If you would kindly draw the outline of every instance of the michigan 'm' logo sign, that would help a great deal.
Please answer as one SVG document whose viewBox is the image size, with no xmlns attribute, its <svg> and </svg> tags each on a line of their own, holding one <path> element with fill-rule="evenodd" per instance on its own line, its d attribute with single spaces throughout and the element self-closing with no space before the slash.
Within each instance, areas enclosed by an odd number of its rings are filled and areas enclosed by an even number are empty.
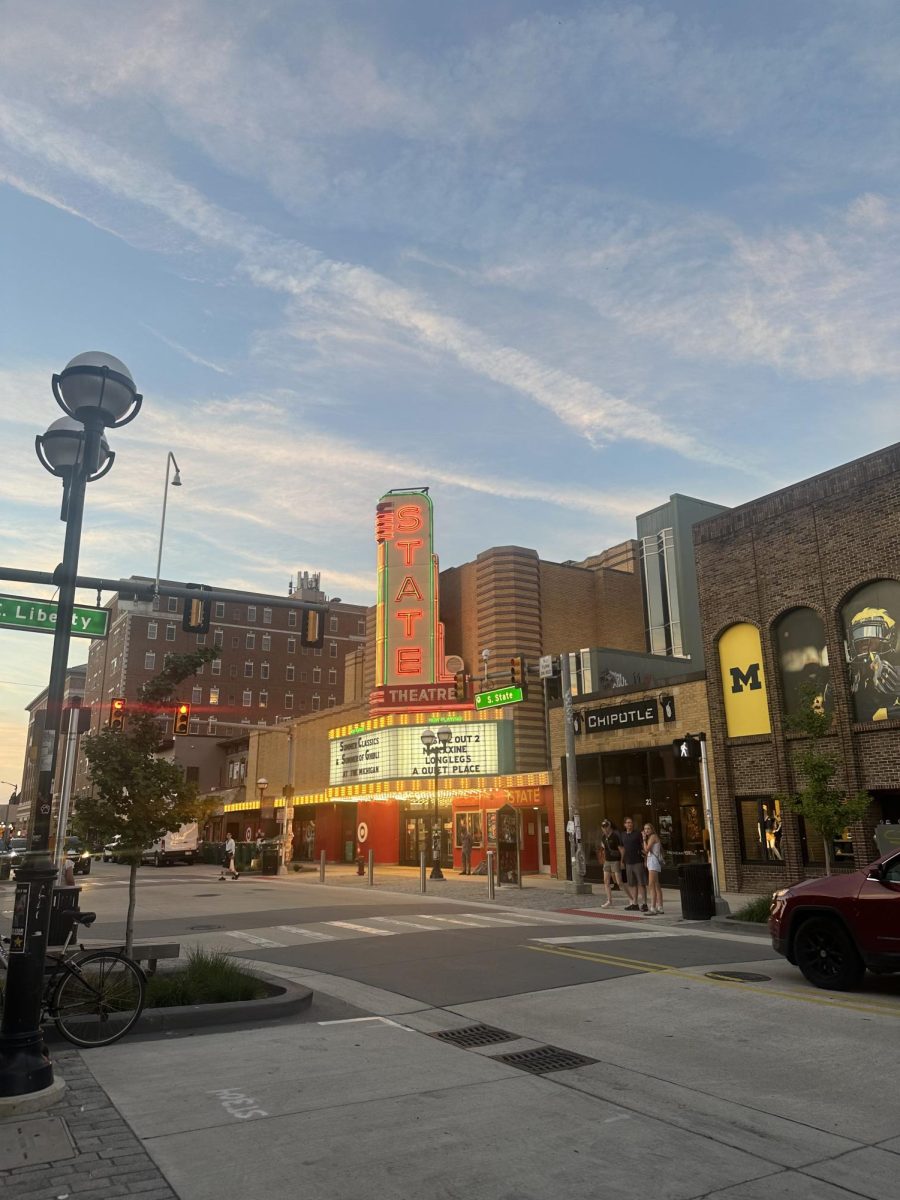
<svg viewBox="0 0 900 1200">
<path fill-rule="evenodd" d="M 748 623 L 741 623 L 732 626 L 725 631 L 719 641 L 719 655 L 728 737 L 735 737 L 771 733 L 766 684 L 763 667 L 760 634 L 756 627 Z"/>
</svg>

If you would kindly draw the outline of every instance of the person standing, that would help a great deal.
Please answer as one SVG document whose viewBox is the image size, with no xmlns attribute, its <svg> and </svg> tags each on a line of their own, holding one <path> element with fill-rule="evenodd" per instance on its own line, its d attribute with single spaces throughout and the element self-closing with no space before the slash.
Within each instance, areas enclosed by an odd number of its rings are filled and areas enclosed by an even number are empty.
<svg viewBox="0 0 900 1200">
<path fill-rule="evenodd" d="M 626 874 L 626 889 L 630 903 L 626 906 L 625 911 L 639 911 L 648 914 L 647 897 L 647 870 L 644 860 L 642 832 L 635 830 L 633 818 L 627 817 L 624 823 L 625 828 L 622 837 L 622 853 Z"/>
<path fill-rule="evenodd" d="M 650 904 L 650 915 L 664 915 L 662 891 L 660 881 L 662 867 L 664 863 L 664 851 L 659 837 L 651 823 L 646 823 L 643 829 L 643 841 L 647 873 Z"/>
<path fill-rule="evenodd" d="M 467 875 L 471 875 L 471 856 L 473 841 L 471 829 L 467 824 L 464 828 L 460 842 L 462 861 L 462 867 L 461 874 Z"/>
<path fill-rule="evenodd" d="M 619 880 L 622 866 L 622 845 L 618 832 L 607 818 L 601 822 L 601 848 L 603 859 L 603 878 L 607 899 L 600 907 L 604 908 L 613 906 L 612 885 Z"/>
<path fill-rule="evenodd" d="M 235 869 L 235 863 L 236 845 L 232 835 L 229 833 L 226 839 L 223 858 L 222 873 L 221 871 L 220 880 L 225 880 L 228 872 L 235 881 L 239 878 L 239 874 Z"/>
</svg>

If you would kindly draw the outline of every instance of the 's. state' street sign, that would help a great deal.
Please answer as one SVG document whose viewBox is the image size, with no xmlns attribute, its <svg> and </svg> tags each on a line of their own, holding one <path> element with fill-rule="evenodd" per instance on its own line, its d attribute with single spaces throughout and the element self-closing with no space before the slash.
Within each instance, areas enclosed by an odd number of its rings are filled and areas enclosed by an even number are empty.
<svg viewBox="0 0 900 1200">
<path fill-rule="evenodd" d="M 58 605 L 54 602 L 18 596 L 0 595 L 0 626 L 52 634 L 55 630 L 57 619 Z M 107 609 L 88 606 L 76 606 L 73 611 L 71 635 L 84 638 L 103 638 L 107 637 L 109 613 Z"/>
<path fill-rule="evenodd" d="M 475 694 L 475 707 L 477 711 L 524 701 L 523 689 L 518 686 L 509 686 Z"/>
</svg>

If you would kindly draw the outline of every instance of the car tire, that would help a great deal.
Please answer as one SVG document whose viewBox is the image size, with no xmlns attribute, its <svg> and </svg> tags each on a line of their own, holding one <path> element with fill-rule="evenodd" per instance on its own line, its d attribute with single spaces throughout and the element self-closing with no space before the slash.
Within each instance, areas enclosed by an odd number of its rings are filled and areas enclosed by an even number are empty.
<svg viewBox="0 0 900 1200">
<path fill-rule="evenodd" d="M 864 977 L 866 968 L 847 930 L 837 920 L 827 917 L 810 917 L 801 924 L 795 936 L 793 950 L 795 960 L 804 977 L 811 983 L 820 988 L 838 991 L 849 991 L 859 986 Z"/>
<path fill-rule="evenodd" d="M 84 875 L 88 875 L 91 873 L 92 861 L 91 859 L 86 859 L 81 873 Z"/>
<path fill-rule="evenodd" d="M 165 864 L 164 859 L 160 853 L 156 853 L 154 857 L 154 864 L 156 868 L 162 868 Z"/>
</svg>

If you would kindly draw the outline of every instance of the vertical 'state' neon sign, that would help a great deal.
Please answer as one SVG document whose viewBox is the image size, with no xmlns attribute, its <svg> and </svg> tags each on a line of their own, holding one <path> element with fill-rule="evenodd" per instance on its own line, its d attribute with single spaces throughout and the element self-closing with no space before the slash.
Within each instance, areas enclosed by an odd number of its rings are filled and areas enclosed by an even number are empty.
<svg viewBox="0 0 900 1200">
<path fill-rule="evenodd" d="M 436 565 L 433 553 L 433 513 L 431 501 L 426 492 L 392 492 L 382 497 L 376 510 L 376 540 L 378 544 L 378 593 L 376 627 L 376 686 L 403 684 L 432 684 L 438 681 L 437 644 L 439 640 L 436 583 Z"/>
</svg>

